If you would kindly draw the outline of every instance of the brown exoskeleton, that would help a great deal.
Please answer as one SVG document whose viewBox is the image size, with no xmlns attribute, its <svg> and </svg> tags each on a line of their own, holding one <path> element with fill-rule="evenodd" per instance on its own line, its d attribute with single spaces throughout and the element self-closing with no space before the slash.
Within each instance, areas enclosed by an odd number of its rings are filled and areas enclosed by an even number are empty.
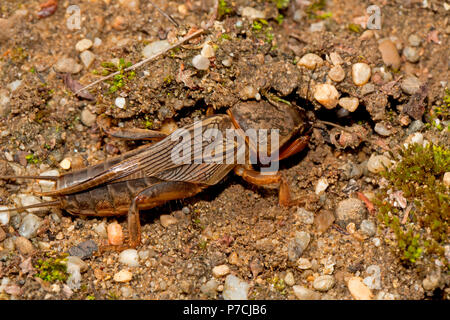
<svg viewBox="0 0 450 320">
<path fill-rule="evenodd" d="M 153 144 L 143 146 L 116 157 L 109 159 L 102 163 L 55 177 L 30 177 L 4 176 L 0 178 L 27 178 L 56 181 L 56 190 L 37 194 L 44 196 L 57 197 L 56 201 L 43 203 L 17 209 L 22 209 L 49 206 L 56 206 L 74 215 L 95 216 L 104 216 L 127 215 L 128 219 L 129 239 L 128 245 L 107 247 L 119 250 L 130 247 L 135 247 L 140 244 L 140 230 L 139 211 L 152 208 L 169 201 L 193 196 L 209 186 L 216 184 L 232 170 L 248 182 L 257 185 L 279 185 L 279 201 L 282 206 L 291 204 L 288 187 L 279 173 L 273 172 L 264 174 L 255 170 L 250 160 L 251 155 L 259 164 L 270 157 L 271 161 L 278 161 L 301 151 L 308 145 L 309 137 L 305 133 L 309 125 L 302 109 L 285 104 L 274 104 L 266 102 L 247 102 L 238 104 L 228 110 L 226 115 L 213 115 L 191 125 L 182 128 L 191 139 L 183 139 L 176 131 L 168 136 L 156 131 L 139 129 L 106 128 L 107 133 L 115 137 L 129 139 L 160 140 Z M 214 129 L 224 138 L 220 142 L 222 154 L 244 147 L 245 163 L 229 162 L 211 162 L 199 161 L 198 154 L 202 155 L 208 148 L 208 141 L 200 140 L 209 129 Z M 270 144 L 265 146 L 258 145 L 243 133 L 250 129 L 279 129 L 279 146 Z M 195 150 L 183 161 L 174 161 L 173 155 L 187 147 L 190 151 L 194 141 L 201 141 L 199 150 Z M 225 138 L 228 129 L 234 129 L 242 139 L 231 139 Z M 261 158 L 261 154 L 267 155 L 266 159 Z M 235 141 L 244 141 L 241 145 Z M 273 153 L 279 156 L 273 158 Z"/>
</svg>

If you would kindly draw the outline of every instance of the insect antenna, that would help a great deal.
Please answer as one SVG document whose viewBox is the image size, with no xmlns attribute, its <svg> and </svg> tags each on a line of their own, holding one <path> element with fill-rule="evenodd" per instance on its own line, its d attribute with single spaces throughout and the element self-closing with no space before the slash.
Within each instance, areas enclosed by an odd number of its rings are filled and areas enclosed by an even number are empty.
<svg viewBox="0 0 450 320">
<path fill-rule="evenodd" d="M 4 212 L 21 211 L 26 209 L 39 208 L 46 207 L 57 206 L 61 205 L 61 202 L 59 201 L 48 201 L 50 202 L 45 202 L 31 205 L 27 206 L 23 206 L 21 207 L 4 209 L 0 210 L 0 214 L 2 212 Z"/>
<path fill-rule="evenodd" d="M 9 179 L 29 179 L 46 180 L 50 180 L 55 181 L 60 177 L 54 176 L 0 176 L 0 179 L 6 180 Z"/>
</svg>

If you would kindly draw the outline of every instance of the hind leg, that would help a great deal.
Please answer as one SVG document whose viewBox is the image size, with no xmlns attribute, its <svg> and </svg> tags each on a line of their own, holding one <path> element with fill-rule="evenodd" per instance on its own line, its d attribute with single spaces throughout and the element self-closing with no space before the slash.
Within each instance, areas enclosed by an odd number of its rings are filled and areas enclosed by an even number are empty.
<svg viewBox="0 0 450 320">
<path fill-rule="evenodd" d="M 128 244 L 122 245 L 110 245 L 101 247 L 100 250 L 105 251 L 111 250 L 120 251 L 131 248 L 135 248 L 141 243 L 141 229 L 139 217 L 139 210 L 148 209 L 158 206 L 168 201 L 190 197 L 200 192 L 204 187 L 200 185 L 186 182 L 165 181 L 141 190 L 133 199 L 128 212 L 128 221 L 129 239 Z"/>
</svg>

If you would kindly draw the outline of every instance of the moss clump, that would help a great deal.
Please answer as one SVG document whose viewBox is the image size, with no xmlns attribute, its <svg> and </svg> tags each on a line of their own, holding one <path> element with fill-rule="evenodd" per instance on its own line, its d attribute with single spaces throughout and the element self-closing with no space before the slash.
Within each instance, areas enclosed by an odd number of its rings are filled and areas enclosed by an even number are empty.
<svg viewBox="0 0 450 320">
<path fill-rule="evenodd" d="M 230 14 L 232 11 L 232 9 L 230 8 L 225 0 L 219 0 L 218 11 L 218 18 L 220 18 L 225 15 Z"/>
<path fill-rule="evenodd" d="M 272 277 L 274 278 L 268 279 L 268 283 L 270 283 L 273 287 L 273 288 L 277 290 L 280 294 L 285 295 L 287 294 L 286 286 L 285 281 L 277 276 Z"/>
<path fill-rule="evenodd" d="M 116 75 L 111 79 L 106 82 L 110 85 L 109 89 L 109 93 L 114 93 L 125 85 L 126 80 L 132 80 L 136 75 L 135 71 L 131 71 L 125 72 L 125 68 L 126 69 L 132 66 L 132 62 L 126 62 L 122 57 L 117 65 L 111 62 L 104 62 L 100 65 L 103 67 L 102 73 L 103 77 L 115 72 L 120 72 Z"/>
<path fill-rule="evenodd" d="M 253 31 L 257 36 L 259 38 L 263 37 L 264 42 L 271 44 L 274 38 L 274 34 L 272 32 L 272 28 L 269 24 L 267 20 L 263 19 L 260 19 L 253 21 L 252 28 Z"/>
<path fill-rule="evenodd" d="M 271 2 L 275 3 L 278 9 L 284 9 L 288 7 L 290 0 L 271 0 Z"/>
<path fill-rule="evenodd" d="M 67 280 L 69 275 L 67 271 L 67 253 L 57 257 L 52 256 L 49 252 L 45 255 L 49 258 L 43 259 L 39 259 L 34 267 L 39 271 L 35 276 L 51 283 L 59 281 L 64 282 Z"/>
<path fill-rule="evenodd" d="M 450 110 L 450 90 L 445 87 L 443 100 L 432 107 L 429 112 L 430 122 L 425 124 L 428 127 L 434 127 L 440 131 L 444 129 L 443 121 L 449 120 Z M 450 131 L 450 123 L 447 127 L 447 130 Z"/>
<path fill-rule="evenodd" d="M 450 149 L 430 143 L 426 146 L 412 144 L 400 150 L 400 159 L 394 167 L 382 173 L 389 183 L 382 188 L 376 204 L 379 208 L 379 220 L 394 232 L 401 259 L 406 262 L 415 263 L 425 255 L 433 261 L 436 257 L 441 260 L 443 264 L 449 267 L 443 247 L 448 241 L 448 232 L 450 216 L 450 201 L 449 188 L 443 184 L 443 175 L 450 170 Z M 408 209 L 404 211 L 394 206 L 389 200 L 389 193 L 401 191 L 403 197 L 408 201 L 410 211 L 406 219 L 405 215 Z"/>
</svg>

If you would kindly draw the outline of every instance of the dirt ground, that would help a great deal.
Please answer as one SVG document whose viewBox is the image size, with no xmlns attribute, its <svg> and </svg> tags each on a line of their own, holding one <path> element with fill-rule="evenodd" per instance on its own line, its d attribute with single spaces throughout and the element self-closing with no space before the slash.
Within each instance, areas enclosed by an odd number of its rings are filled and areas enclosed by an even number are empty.
<svg viewBox="0 0 450 320">
<path fill-rule="evenodd" d="M 142 243 L 138 246 L 139 266 L 129 266 L 119 261 L 119 253 L 94 251 L 85 255 L 79 287 L 70 286 L 64 281 L 48 282 L 37 277 L 39 260 L 58 256 L 91 239 L 99 246 L 107 242 L 105 227 L 117 220 L 127 236 L 127 217 L 79 217 L 55 208 L 34 212 L 40 219 L 39 230 L 27 240 L 33 247 L 29 251 L 16 243 L 27 212 L 12 212 L 6 224 L 0 226 L 0 299 L 224 299 L 226 274 L 233 274 L 248 285 L 247 299 L 302 299 L 299 287 L 308 288 L 308 299 L 355 299 L 368 289 L 372 299 L 449 299 L 449 270 L 432 259 L 411 266 L 402 262 L 393 244 L 395 235 L 364 207 L 356 225 L 356 233 L 336 215 L 337 208 L 345 199 L 358 199 L 358 191 L 370 199 L 380 186 L 381 177 L 366 168 L 371 154 L 390 156 L 416 131 L 434 143 L 449 145 L 448 118 L 442 120 L 443 131 L 432 125 L 414 129 L 416 122 L 433 123 L 429 109 L 443 100 L 449 79 L 450 5 L 438 0 L 418 1 L 293 1 L 219 1 L 219 13 L 213 26 L 201 35 L 139 68 L 129 78 L 106 81 L 89 88 L 94 100 L 77 97 L 64 79 L 64 71 L 84 86 L 99 79 L 111 60 L 136 63 L 143 59 L 142 50 L 148 45 L 165 39 L 172 44 L 194 27 L 199 28 L 211 17 L 212 0 L 170 1 L 154 0 L 155 4 L 179 23 L 177 27 L 146 1 L 88 0 L 59 1 L 56 12 L 39 19 L 40 1 L 2 0 L 0 11 L 0 175 L 35 175 L 55 168 L 61 173 L 100 162 L 143 144 L 108 137 L 94 121 L 101 115 L 109 116 L 116 127 L 166 130 L 173 121 L 180 127 L 206 117 L 207 108 L 212 106 L 217 114 L 242 101 L 275 100 L 279 103 L 289 102 L 306 110 L 311 117 L 310 144 L 304 151 L 283 161 L 280 170 L 294 197 L 306 200 L 300 205 L 287 208 L 278 205 L 278 190 L 252 186 L 231 172 L 224 180 L 191 198 L 172 202 L 141 213 Z M 10 207 L 17 204 L 18 195 L 28 195 L 40 190 L 40 184 L 19 180 L 0 180 L 0 205 Z M 314 88 L 321 83 L 333 84 L 341 97 L 358 98 L 358 110 L 350 112 L 340 106 L 324 107 L 315 96 Z M 380 39 L 390 38 L 399 52 L 399 66 L 389 67 L 379 48 Z M 192 61 L 208 40 L 214 52 L 207 70 L 199 70 Z M 373 72 L 365 85 L 355 85 L 351 66 L 356 63 L 368 64 Z M 382 13 L 380 30 L 368 30 L 366 24 L 370 16 L 365 9 L 376 4 Z M 89 49 L 96 59 L 87 68 L 76 45 L 83 39 L 93 40 Z M 66 24 L 73 14 L 66 9 L 73 4 L 80 9 L 80 28 L 71 30 Z M 379 279 L 378 285 L 363 284 L 356 293 L 349 288 L 349 279 Z M 304 67 L 301 58 L 310 52 L 322 59 L 315 68 Z M 402 81 L 411 77 L 426 85 L 426 92 L 413 83 L 414 94 L 408 93 Z M 331 81 L 328 73 L 338 64 L 346 75 L 342 81 Z M 359 229 L 362 218 L 375 225 L 375 234 L 366 235 Z M 118 281 L 116 275 L 121 269 L 132 273 L 131 281 Z M 315 120 L 328 121 L 353 131 L 353 135 L 347 136 L 339 129 Z M 310 240 L 305 249 L 298 244 L 300 231 L 308 233 Z M 316 190 L 319 180 L 327 182 L 326 191 Z M 214 267 L 224 265 L 225 274 L 213 274 Z M 329 287 L 318 284 L 318 278 L 333 282 Z M 378 124 L 390 132 L 383 135 L 374 127 Z M 117 98 L 125 98 L 126 107 L 118 107 Z M 57 66 L 64 58 L 74 59 L 62 67 Z M 65 159 L 70 160 L 69 170 L 61 168 Z M 413 54 L 402 54 L 405 47 L 413 48 Z M 411 35 L 415 35 L 421 42 L 412 45 Z M 331 61 L 337 52 L 343 62 Z"/>
</svg>

